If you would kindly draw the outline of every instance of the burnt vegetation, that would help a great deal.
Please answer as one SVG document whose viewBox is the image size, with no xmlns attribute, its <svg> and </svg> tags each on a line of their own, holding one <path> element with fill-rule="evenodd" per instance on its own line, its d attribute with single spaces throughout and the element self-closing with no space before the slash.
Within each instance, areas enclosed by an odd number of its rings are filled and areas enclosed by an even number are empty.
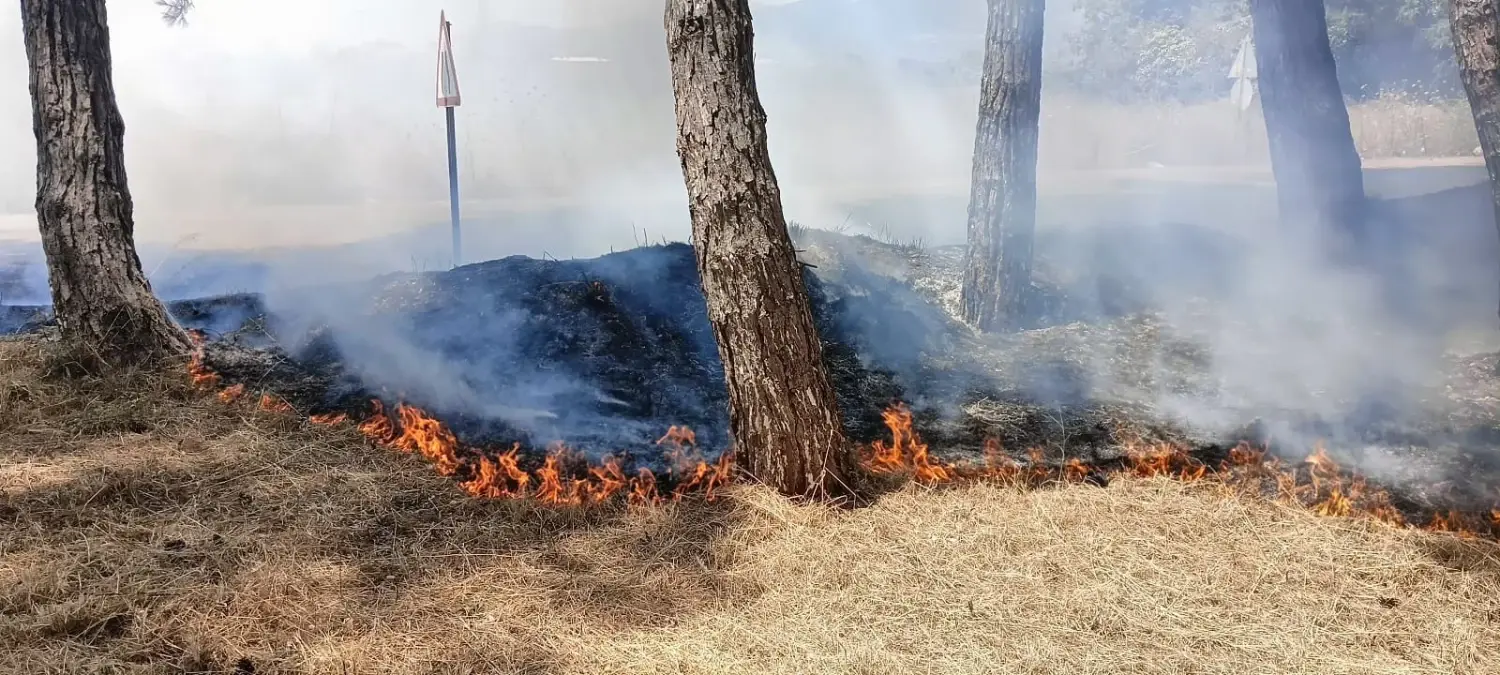
<svg viewBox="0 0 1500 675">
<path fill-rule="evenodd" d="M 1035 467 L 1025 480 L 1096 482 L 1111 470 L 1137 471 L 1145 455 L 1171 457 L 1158 472 L 1179 475 L 1224 469 L 1236 448 L 1253 447 L 1274 462 L 1258 484 L 1268 496 L 1286 490 L 1270 477 L 1290 470 L 1305 487 L 1314 477 L 1304 462 L 1323 443 L 1332 461 L 1356 472 L 1377 471 L 1359 484 L 1413 525 L 1459 513 L 1468 531 L 1487 532 L 1500 472 L 1487 458 L 1500 437 L 1500 421 L 1484 393 L 1496 384 L 1492 354 L 1449 360 L 1440 387 L 1446 399 L 1395 387 L 1361 390 L 1358 396 L 1321 409 L 1247 410 L 1232 424 L 1209 428 L 1175 413 L 1166 402 L 1175 397 L 1217 397 L 1212 350 L 1159 317 L 1154 307 L 1177 299 L 1186 279 L 1205 298 L 1233 285 L 1225 272 L 1245 263 L 1239 249 L 1221 235 L 1182 224 L 1115 243 L 1113 230 L 1045 230 L 1040 238 L 1037 271 L 1028 330 L 1000 337 L 976 335 L 959 324 L 951 307 L 962 260 L 956 249 L 926 249 L 810 229 L 796 230 L 808 291 L 846 428 L 872 469 L 874 442 L 892 443 L 892 405 L 909 405 L 911 430 L 926 459 L 888 457 L 884 474 L 921 477 L 922 464 L 948 467 L 935 478 L 1009 477 L 1008 465 Z M 702 490 L 704 478 L 661 443 L 671 427 L 691 429 L 693 461 L 722 470 L 718 455 L 728 444 L 723 381 L 689 246 L 670 243 L 584 260 L 540 260 L 517 256 L 434 273 L 392 275 L 344 288 L 318 290 L 328 301 L 267 312 L 265 297 L 243 294 L 168 303 L 175 318 L 205 337 L 201 365 L 216 389 L 317 420 L 368 423 L 376 400 L 389 427 L 371 437 L 400 446 L 403 407 L 439 424 L 453 438 L 438 466 L 470 493 L 487 463 L 506 457 L 531 481 L 488 490 L 493 495 L 531 492 L 548 466 L 573 494 L 553 497 L 581 503 L 592 470 L 611 460 L 627 485 L 643 468 L 655 473 L 657 495 L 673 495 L 685 481 Z M 1292 495 L 1312 506 L 1329 500 L 1327 475 L 1313 493 Z M 415 369 L 390 364 L 409 353 L 431 355 Z M 46 321 L 28 313 L 13 330 L 34 331 Z M 1424 302 L 1424 317 L 1440 323 L 1441 312 Z M 1415 205 L 1390 204 L 1393 219 Z M 1441 248 L 1445 239 L 1433 237 L 1420 246 Z"/>
</svg>

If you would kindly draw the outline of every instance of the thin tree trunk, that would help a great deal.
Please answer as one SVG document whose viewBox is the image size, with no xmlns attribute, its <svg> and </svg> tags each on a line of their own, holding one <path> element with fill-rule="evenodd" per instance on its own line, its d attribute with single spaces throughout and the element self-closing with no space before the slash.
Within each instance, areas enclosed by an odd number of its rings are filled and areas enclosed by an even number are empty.
<svg viewBox="0 0 1500 675">
<path fill-rule="evenodd" d="M 1500 228 L 1500 19 L 1495 0 L 1449 0 L 1450 27 L 1462 79 L 1471 108 L 1481 149 L 1489 175 L 1496 225 Z"/>
<path fill-rule="evenodd" d="M 185 332 L 173 322 L 153 292 L 142 270 L 133 241 L 133 207 L 127 185 L 123 147 L 124 126 L 115 100 L 105 0 L 21 0 L 21 4 L 38 159 L 36 211 L 48 267 L 54 308 L 65 342 L 80 355 L 111 364 L 149 363 L 183 354 L 191 347 Z"/>
<path fill-rule="evenodd" d="M 668 0 L 665 17 L 677 122 L 677 145 L 688 194 L 697 261 L 709 316 L 718 343 L 727 381 L 731 430 L 738 462 L 755 478 L 788 495 L 820 499 L 847 493 L 855 467 L 852 448 L 846 441 L 835 396 L 823 361 L 808 294 L 783 215 L 780 193 L 767 150 L 766 117 L 757 93 L 753 62 L 753 32 L 748 0 Z"/>
<path fill-rule="evenodd" d="M 1282 223 L 1295 227 L 1317 227 L 1333 237 L 1333 244 L 1348 253 L 1356 252 L 1364 239 L 1365 195 L 1362 171 L 1328 36 L 1324 0 L 1250 0 L 1259 90 Z"/>
<path fill-rule="evenodd" d="M 1018 328 L 1024 323 L 1031 278 L 1037 195 L 1036 183 L 1040 106 L 1044 0 L 989 0 L 985 51 L 972 168 L 966 254 L 960 299 L 962 318 L 984 331 Z"/>
</svg>

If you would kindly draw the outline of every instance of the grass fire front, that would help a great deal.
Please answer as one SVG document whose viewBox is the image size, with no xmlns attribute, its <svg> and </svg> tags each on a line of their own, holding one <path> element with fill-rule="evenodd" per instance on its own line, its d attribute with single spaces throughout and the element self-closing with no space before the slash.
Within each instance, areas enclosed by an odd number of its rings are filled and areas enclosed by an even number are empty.
<svg viewBox="0 0 1500 675">
<path fill-rule="evenodd" d="M 318 425 L 247 392 L 229 404 L 180 377 L 64 382 L 47 373 L 47 344 L 30 336 L 0 346 L 0 672 L 517 673 L 1039 673 L 1320 672 L 1484 675 L 1500 669 L 1500 575 L 1494 544 L 1383 524 L 1373 519 L 1328 518 L 1209 481 L 1116 473 L 1105 487 L 1093 484 L 1027 489 L 1021 482 L 956 482 L 939 491 L 913 482 L 859 510 L 794 504 L 755 486 L 729 485 L 711 502 L 701 497 L 644 507 L 620 499 L 588 508 L 556 508 L 537 499 L 471 499 L 412 455 L 373 448 L 353 424 Z"/>
</svg>

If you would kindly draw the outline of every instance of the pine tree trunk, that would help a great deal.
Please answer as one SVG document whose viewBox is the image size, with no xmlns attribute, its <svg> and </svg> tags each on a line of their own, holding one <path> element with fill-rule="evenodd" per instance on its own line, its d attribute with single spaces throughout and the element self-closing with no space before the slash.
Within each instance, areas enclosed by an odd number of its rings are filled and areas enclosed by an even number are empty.
<svg viewBox="0 0 1500 675">
<path fill-rule="evenodd" d="M 985 51 L 972 168 L 966 252 L 960 299 L 962 318 L 984 331 L 1014 329 L 1023 325 L 1030 288 L 1037 199 L 1036 183 L 1040 106 L 1044 0 L 989 0 Z"/>
<path fill-rule="evenodd" d="M 1462 79 L 1471 108 L 1481 149 L 1489 175 L 1496 225 L 1500 228 L 1500 15 L 1497 11 L 1495 0 L 1449 0 L 1450 27 Z"/>
<path fill-rule="evenodd" d="M 21 4 L 38 159 L 36 211 L 47 261 L 54 309 L 65 341 L 80 356 L 115 365 L 150 363 L 184 354 L 191 347 L 184 331 L 174 323 L 153 293 L 142 270 L 133 241 L 133 207 L 127 185 L 123 148 L 124 127 L 115 98 L 105 0 L 21 0 Z"/>
<path fill-rule="evenodd" d="M 752 22 L 747 0 L 668 0 L 665 18 L 677 123 L 677 147 L 687 188 L 697 261 L 709 316 L 724 366 L 729 397 L 731 427 L 737 460 L 753 477 L 790 496 L 820 499 L 846 494 L 855 468 L 852 448 L 846 441 L 835 396 L 821 354 L 821 344 L 812 319 L 809 297 L 784 218 L 780 194 L 767 149 L 766 116 L 759 99 L 754 76 Z"/>
<path fill-rule="evenodd" d="M 1362 170 L 1329 41 L 1323 0 L 1250 0 L 1259 90 L 1282 223 L 1292 227 L 1318 227 L 1341 252 L 1356 254 L 1364 238 L 1365 198 Z"/>
</svg>

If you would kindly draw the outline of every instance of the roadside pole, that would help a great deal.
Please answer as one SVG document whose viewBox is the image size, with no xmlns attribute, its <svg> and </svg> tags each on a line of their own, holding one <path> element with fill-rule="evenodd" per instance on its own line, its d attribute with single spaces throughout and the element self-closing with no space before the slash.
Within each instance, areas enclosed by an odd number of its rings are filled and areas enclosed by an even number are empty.
<svg viewBox="0 0 1500 675">
<path fill-rule="evenodd" d="M 440 12 L 439 56 L 437 86 L 437 106 L 445 109 L 452 243 L 452 267 L 462 265 L 462 249 L 455 119 L 455 108 L 462 103 L 452 51 L 450 24 L 446 19 L 445 12 Z"/>
</svg>

